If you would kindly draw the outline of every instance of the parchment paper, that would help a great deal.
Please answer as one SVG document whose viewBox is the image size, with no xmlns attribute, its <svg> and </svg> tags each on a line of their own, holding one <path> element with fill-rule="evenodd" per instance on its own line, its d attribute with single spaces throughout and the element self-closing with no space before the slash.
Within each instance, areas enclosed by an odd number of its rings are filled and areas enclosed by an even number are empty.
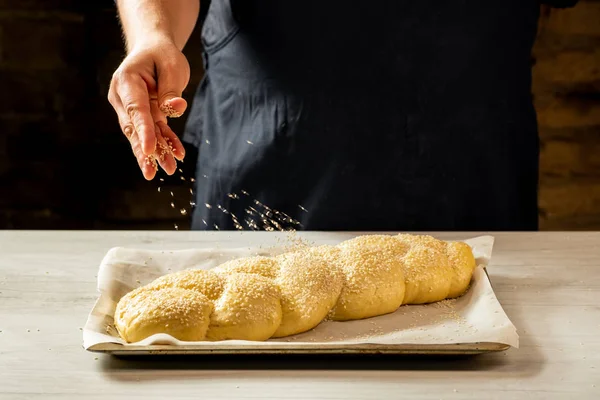
<svg viewBox="0 0 600 400">
<path fill-rule="evenodd" d="M 278 343 L 282 345 L 314 344 L 443 344 L 489 342 L 500 343 L 518 347 L 518 337 L 516 329 L 503 310 L 494 293 L 485 270 L 491 256 L 494 238 L 489 235 L 465 240 L 473 249 L 478 265 L 474 272 L 472 283 L 466 294 L 459 298 L 427 305 L 411 306 L 402 306 L 395 313 L 363 320 L 342 322 L 325 321 L 311 331 L 290 337 L 270 340 L 265 342 L 237 341 L 217 342 L 182 342 L 168 335 L 158 334 L 136 343 L 135 345 L 161 344 L 211 346 L 217 343 L 224 344 L 247 345 L 253 347 Z M 119 336 L 113 326 L 113 316 L 116 305 L 120 298 L 132 289 L 144 285 L 165 274 L 188 268 L 210 269 L 230 259 L 256 254 L 265 255 L 279 253 L 282 248 L 260 249 L 196 249 L 173 251 L 156 251 L 122 248 L 113 248 L 105 256 L 100 266 L 98 277 L 99 298 L 89 316 L 83 332 L 84 349 L 88 349 L 94 345 L 102 343 L 117 343 L 128 346 Z"/>
</svg>

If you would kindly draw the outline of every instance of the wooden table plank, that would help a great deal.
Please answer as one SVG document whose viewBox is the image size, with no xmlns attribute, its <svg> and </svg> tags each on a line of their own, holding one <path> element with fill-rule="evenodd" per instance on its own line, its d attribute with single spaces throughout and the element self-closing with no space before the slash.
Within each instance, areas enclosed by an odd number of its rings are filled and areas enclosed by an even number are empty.
<svg viewBox="0 0 600 400">
<path fill-rule="evenodd" d="M 84 351 L 81 345 L 81 328 L 97 296 L 95 290 L 97 267 L 109 247 L 124 246 L 163 249 L 179 249 L 193 247 L 233 247 L 276 244 L 281 234 L 222 232 L 68 232 L 2 231 L 0 238 L 0 399 L 51 398 L 71 399 L 144 398 L 332 399 L 372 399 L 404 397 L 418 399 L 498 399 L 502 398 L 561 399 L 572 396 L 582 399 L 600 398 L 600 233 L 498 233 L 489 273 L 498 297 L 521 335 L 521 349 L 464 359 L 377 357 L 263 357 L 123 360 Z M 355 234 L 350 233 L 305 233 L 308 239 L 335 243 Z M 478 234 L 444 233 L 435 236 L 446 239 L 473 237 Z"/>
</svg>

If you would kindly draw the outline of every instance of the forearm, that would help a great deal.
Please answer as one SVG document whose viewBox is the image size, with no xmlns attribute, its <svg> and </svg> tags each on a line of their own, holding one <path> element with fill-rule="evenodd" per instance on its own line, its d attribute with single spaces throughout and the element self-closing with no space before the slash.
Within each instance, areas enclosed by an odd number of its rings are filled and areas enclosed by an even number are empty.
<svg viewBox="0 0 600 400">
<path fill-rule="evenodd" d="M 129 52 L 137 45 L 146 40 L 157 37 L 165 37 L 173 41 L 180 50 L 184 47 L 194 28 L 198 18 L 200 6 L 200 0 L 117 0 L 119 14 L 126 42 L 127 51 Z"/>
</svg>

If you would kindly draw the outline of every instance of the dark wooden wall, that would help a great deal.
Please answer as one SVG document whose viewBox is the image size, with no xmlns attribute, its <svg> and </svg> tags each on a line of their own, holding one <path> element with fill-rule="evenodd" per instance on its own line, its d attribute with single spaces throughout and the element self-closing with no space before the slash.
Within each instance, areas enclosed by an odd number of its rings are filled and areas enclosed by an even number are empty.
<svg viewBox="0 0 600 400">
<path fill-rule="evenodd" d="M 540 30 L 534 51 L 535 61 L 533 91 L 536 97 L 536 106 L 543 148 L 541 154 L 540 220 L 542 229 L 551 230 L 600 230 L 600 1 L 581 1 L 572 10 L 543 9 L 540 24 Z"/>
<path fill-rule="evenodd" d="M 141 177 L 126 141 L 120 134 L 115 117 L 106 99 L 110 76 L 122 57 L 122 43 L 112 0 L 0 0 L 0 191 L 0 228 L 41 229 L 172 229 L 175 223 L 183 230 L 189 226 L 188 219 L 170 206 L 172 190 L 183 206 L 189 199 L 189 181 L 176 176 L 163 182 L 161 192 L 157 192 L 157 182 L 145 182 Z M 541 160 L 540 220 L 543 229 L 600 229 L 600 1 L 583 0 L 576 8 L 569 10 L 543 10 L 539 37 L 535 47 L 534 90 L 543 146 Z M 202 75 L 199 35 L 196 31 L 185 50 L 192 67 L 192 80 L 185 95 L 189 100 Z M 194 155 L 190 148 L 190 160 L 183 164 L 184 178 L 192 177 Z M 184 122 L 183 118 L 174 123 L 175 132 L 181 132 Z"/>
</svg>

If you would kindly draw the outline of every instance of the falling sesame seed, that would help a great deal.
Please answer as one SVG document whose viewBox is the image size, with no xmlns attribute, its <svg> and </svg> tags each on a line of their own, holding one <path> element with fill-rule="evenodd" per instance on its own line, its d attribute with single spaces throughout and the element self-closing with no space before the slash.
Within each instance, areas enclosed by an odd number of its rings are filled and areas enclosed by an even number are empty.
<svg viewBox="0 0 600 400">
<path fill-rule="evenodd" d="M 171 191 L 170 193 L 171 197 L 174 197 L 174 193 Z"/>
<path fill-rule="evenodd" d="M 183 173 L 182 169 L 180 168 L 177 170 L 181 173 Z"/>
<path fill-rule="evenodd" d="M 174 229 L 177 230 L 179 229 L 177 228 L 179 228 L 177 224 L 174 224 Z"/>
<path fill-rule="evenodd" d="M 210 204 L 206 203 L 205 204 L 206 208 L 211 209 L 212 209 L 212 206 Z"/>
<path fill-rule="evenodd" d="M 255 144 L 254 143 L 248 140 L 246 142 L 251 145 Z"/>
<path fill-rule="evenodd" d="M 161 192 L 161 187 L 160 186 L 157 188 L 158 192 Z"/>
<path fill-rule="evenodd" d="M 195 179 L 194 178 L 190 178 L 191 183 L 192 182 L 195 182 Z"/>
<path fill-rule="evenodd" d="M 180 210 L 181 215 L 182 214 L 183 215 L 187 215 L 187 210 L 183 208 Z"/>
<path fill-rule="evenodd" d="M 302 210 L 306 212 L 308 212 L 308 210 L 301 205 L 298 205 L 298 207 Z"/>
<path fill-rule="evenodd" d="M 205 143 L 210 145 L 210 141 L 209 140 L 205 140 Z"/>
<path fill-rule="evenodd" d="M 171 202 L 170 204 L 172 208 L 175 208 L 175 206 L 174 202 Z"/>
<path fill-rule="evenodd" d="M 164 178 L 159 178 L 159 181 L 164 182 Z"/>
</svg>

